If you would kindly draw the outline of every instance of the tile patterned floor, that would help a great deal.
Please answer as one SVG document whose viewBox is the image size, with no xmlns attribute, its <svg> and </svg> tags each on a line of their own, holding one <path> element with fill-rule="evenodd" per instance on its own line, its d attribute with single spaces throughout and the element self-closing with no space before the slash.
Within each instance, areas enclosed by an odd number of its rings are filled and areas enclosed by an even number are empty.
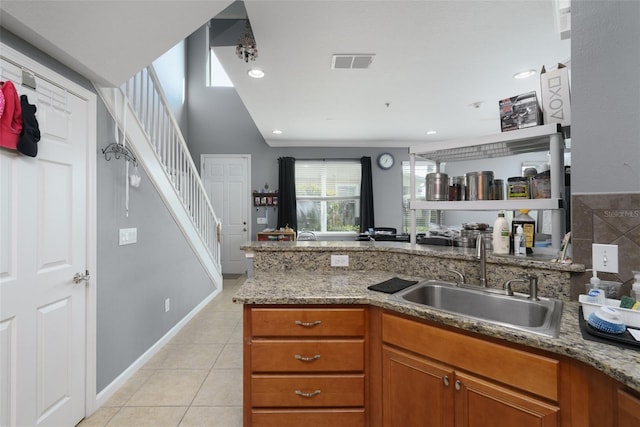
<svg viewBox="0 0 640 427">
<path fill-rule="evenodd" d="M 199 313 L 100 408 L 90 417 L 82 421 L 77 427 L 128 427 L 132 426 L 177 427 L 205 426 L 242 427 L 242 306 L 233 303 L 231 298 L 245 278 L 225 278 L 222 292 Z"/>
</svg>

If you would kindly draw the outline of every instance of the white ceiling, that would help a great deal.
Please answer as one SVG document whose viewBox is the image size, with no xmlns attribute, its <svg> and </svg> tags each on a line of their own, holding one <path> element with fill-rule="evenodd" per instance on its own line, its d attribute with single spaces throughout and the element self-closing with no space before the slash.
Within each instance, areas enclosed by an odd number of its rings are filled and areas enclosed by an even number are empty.
<svg viewBox="0 0 640 427">
<path fill-rule="evenodd" d="M 139 0 L 18 0 L 1 0 L 0 5 L 0 25 L 93 81 L 105 86 L 119 86 L 129 78 L 192 33 L 233 2 L 232 0 L 161 0 L 157 1 Z"/>
<path fill-rule="evenodd" d="M 539 75 L 520 81 L 511 78 L 518 71 L 552 66 L 570 60 L 570 40 L 561 40 L 555 29 L 554 0 L 444 0 L 341 1 L 337 0 L 247 0 L 245 5 L 257 42 L 260 57 L 253 63 L 246 64 L 236 57 L 234 47 L 216 47 L 216 52 L 263 137 L 272 146 L 407 146 L 423 142 L 500 132 L 497 103 L 499 99 L 539 89 Z M 2 26 L 77 70 L 102 84 L 118 85 L 224 9 L 232 1 L 13 1 L 2 0 Z M 334 70 L 330 68 L 332 54 L 376 54 L 369 70 Z M 245 73 L 252 66 L 260 68 L 267 74 L 262 80 L 251 79 Z M 271 134 L 276 127 L 284 132 L 278 136 Z M 426 131 L 438 130 L 437 135 L 427 136 Z"/>
</svg>

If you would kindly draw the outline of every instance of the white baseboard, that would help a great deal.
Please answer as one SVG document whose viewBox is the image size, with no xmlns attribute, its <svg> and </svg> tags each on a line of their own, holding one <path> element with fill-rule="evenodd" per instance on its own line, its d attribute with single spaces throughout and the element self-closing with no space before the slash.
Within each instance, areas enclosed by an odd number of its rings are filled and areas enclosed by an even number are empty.
<svg viewBox="0 0 640 427">
<path fill-rule="evenodd" d="M 112 395 L 118 390 L 147 362 L 166 344 L 197 314 L 223 290 L 221 286 L 209 295 L 181 320 L 161 338 L 135 361 L 113 381 L 97 394 L 96 399 L 96 410 L 105 404 Z"/>
</svg>

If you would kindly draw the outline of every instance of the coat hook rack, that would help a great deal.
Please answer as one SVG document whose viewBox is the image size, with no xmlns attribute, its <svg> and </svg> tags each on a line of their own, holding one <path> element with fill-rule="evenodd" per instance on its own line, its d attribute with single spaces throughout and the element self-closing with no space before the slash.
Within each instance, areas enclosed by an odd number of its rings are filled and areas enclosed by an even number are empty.
<svg viewBox="0 0 640 427">
<path fill-rule="evenodd" d="M 102 150 L 106 160 L 110 162 L 112 154 L 114 158 L 119 159 L 124 156 L 125 160 L 133 162 L 136 167 L 137 165 L 137 160 L 129 148 L 115 142 L 110 144 Z"/>
</svg>

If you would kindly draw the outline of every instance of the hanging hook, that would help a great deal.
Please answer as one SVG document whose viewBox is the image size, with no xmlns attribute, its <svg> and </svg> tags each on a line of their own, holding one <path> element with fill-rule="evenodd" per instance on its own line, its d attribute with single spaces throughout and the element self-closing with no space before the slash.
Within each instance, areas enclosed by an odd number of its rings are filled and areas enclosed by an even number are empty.
<svg viewBox="0 0 640 427">
<path fill-rule="evenodd" d="M 104 155 L 106 160 L 110 162 L 112 154 L 115 159 L 120 159 L 120 157 L 124 157 L 126 161 L 131 161 L 137 167 L 137 160 L 136 158 L 128 147 L 125 147 L 121 144 L 113 142 L 108 145 L 108 146 L 101 150 Z"/>
</svg>

